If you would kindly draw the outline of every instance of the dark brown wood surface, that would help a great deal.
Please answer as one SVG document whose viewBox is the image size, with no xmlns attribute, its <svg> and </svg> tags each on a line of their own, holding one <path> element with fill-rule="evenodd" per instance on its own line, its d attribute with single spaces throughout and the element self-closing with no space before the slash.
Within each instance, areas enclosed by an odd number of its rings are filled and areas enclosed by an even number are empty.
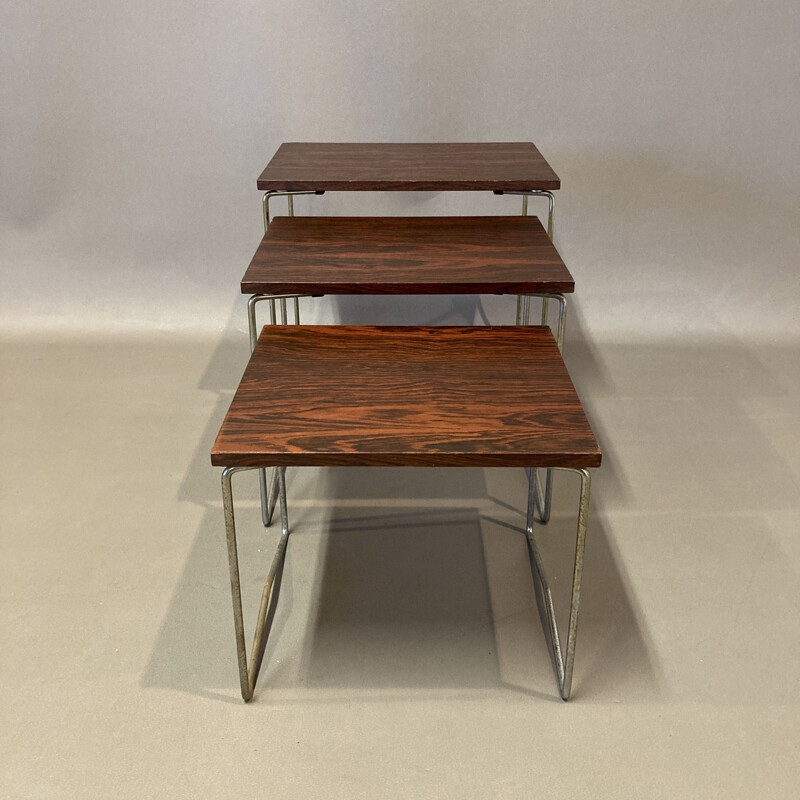
<svg viewBox="0 0 800 800">
<path fill-rule="evenodd" d="M 509 294 L 574 292 L 574 281 L 537 217 L 506 217 L 278 217 L 273 220 L 240 284 L 243 294 L 461 294 L 486 293 Z"/>
<path fill-rule="evenodd" d="M 291 143 L 282 144 L 258 179 L 258 189 L 269 191 L 316 191 L 503 190 L 559 189 L 561 181 L 532 142 L 492 143 L 364 143 Z"/>
<path fill-rule="evenodd" d="M 494 466 L 600 466 L 601 454 L 549 328 L 543 327 L 377 327 L 277 325 L 264 328 L 213 447 L 210 461 L 217 466 L 319 465 Z"/>
</svg>

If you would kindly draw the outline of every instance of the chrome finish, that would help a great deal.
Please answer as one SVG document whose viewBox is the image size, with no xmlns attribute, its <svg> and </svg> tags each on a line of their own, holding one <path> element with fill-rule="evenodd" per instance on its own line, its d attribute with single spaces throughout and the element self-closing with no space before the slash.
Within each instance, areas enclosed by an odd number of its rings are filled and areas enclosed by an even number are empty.
<svg viewBox="0 0 800 800">
<path fill-rule="evenodd" d="M 250 351 L 253 352 L 257 342 L 257 329 L 255 309 L 256 304 L 262 300 L 271 299 L 265 295 L 253 295 L 248 300 L 247 308 L 248 310 L 248 324 Z"/>
<path fill-rule="evenodd" d="M 548 524 L 551 512 L 552 486 L 553 484 L 551 467 L 546 469 L 545 485 L 544 492 L 542 489 L 538 469 L 533 467 L 534 479 L 534 490 L 535 502 L 541 524 Z"/>
<path fill-rule="evenodd" d="M 548 210 L 547 233 L 551 240 L 553 239 L 555 201 L 553 194 L 549 191 L 544 190 L 512 191 L 504 190 L 496 193 L 523 197 L 523 215 L 527 215 L 527 207 L 526 198 L 533 197 L 543 196 L 548 198 Z"/>
<path fill-rule="evenodd" d="M 536 591 L 536 597 L 561 697 L 565 701 L 569 699 L 571 692 L 585 545 L 587 519 L 591 485 L 590 473 L 584 469 L 553 467 L 561 470 L 577 473 L 581 478 L 581 489 L 576 539 L 576 545 L 566 650 L 565 654 L 560 641 L 554 606 L 543 563 L 534 536 L 534 518 L 536 469 L 529 470 L 529 485 L 526 526 L 526 537 L 532 574 Z"/>
<path fill-rule="evenodd" d="M 253 694 L 261 663 L 265 642 L 265 631 L 268 636 L 267 618 L 271 607 L 277 600 L 277 594 L 272 588 L 279 584 L 284 564 L 289 532 L 286 514 L 285 493 L 281 501 L 282 530 L 281 535 L 267 578 L 262 594 L 249 661 L 247 657 L 242 606 L 233 498 L 231 481 L 232 475 L 236 472 L 254 469 L 253 467 L 227 467 L 222 472 L 222 489 L 231 587 L 241 693 L 245 702 L 249 701 Z M 284 471 L 281 467 L 280 472 L 282 484 Z"/>
<path fill-rule="evenodd" d="M 522 196 L 522 216 L 528 216 L 528 197 L 534 197 L 543 196 L 548 198 L 547 233 L 552 242 L 553 236 L 554 222 L 555 199 L 552 192 L 544 190 L 514 191 L 504 191 L 498 193 L 518 196 Z M 518 296 L 517 315 L 517 324 L 528 324 L 530 305 L 530 300 L 526 299 L 524 303 L 524 312 L 521 312 L 520 299 Z M 542 325 L 547 325 L 548 319 L 548 296 L 544 295 L 536 295 L 542 297 Z"/>
<path fill-rule="evenodd" d="M 262 208 L 265 234 L 267 232 L 270 222 L 270 214 L 269 210 L 270 200 L 274 197 L 287 197 L 288 210 L 290 216 L 294 216 L 293 197 L 301 195 L 312 195 L 318 193 L 314 191 L 285 192 L 279 191 L 265 192 L 262 201 Z"/>
<path fill-rule="evenodd" d="M 543 326 L 547 324 L 547 317 L 545 303 L 552 299 L 559 303 L 559 313 L 556 337 L 556 341 L 559 351 L 563 352 L 567 307 L 567 302 L 564 294 L 532 294 L 518 297 L 518 308 L 517 324 L 529 325 L 530 297 L 540 297 L 543 302 L 542 321 Z M 549 521 L 552 495 L 553 479 L 551 468 L 547 468 L 545 472 L 545 486 L 542 488 L 537 469 L 533 468 L 528 471 L 529 480 L 534 479 L 534 500 L 541 524 L 545 524 Z M 523 311 L 520 323 L 520 307 L 523 307 Z"/>
<path fill-rule="evenodd" d="M 542 558 L 535 540 L 534 530 L 535 520 L 537 471 L 532 467 L 528 472 L 529 479 L 525 534 L 537 602 L 561 698 L 566 701 L 571 694 L 583 571 L 588 511 L 591 489 L 591 476 L 587 469 L 552 467 L 581 476 L 581 484 L 571 596 L 566 648 L 562 645 L 552 596 Z M 221 479 L 240 686 L 243 699 L 247 702 L 253 695 L 278 594 L 290 531 L 288 524 L 285 484 L 285 467 L 275 468 L 279 485 L 281 521 L 281 533 L 262 593 L 249 660 L 246 649 L 231 475 L 258 467 L 228 467 L 223 470 Z"/>
<path fill-rule="evenodd" d="M 294 295 L 282 296 L 261 294 L 251 296 L 248 300 L 248 331 L 251 354 L 255 348 L 258 337 L 258 328 L 256 314 L 256 305 L 260 302 L 267 300 L 270 304 L 270 319 L 272 325 L 276 324 L 276 301 L 280 301 L 281 309 L 281 324 L 287 324 L 287 299 L 294 299 L 295 324 L 300 324 L 299 309 L 299 297 Z M 268 527 L 271 523 L 279 493 L 279 485 L 277 470 L 273 470 L 272 476 L 268 482 L 265 468 L 259 468 L 259 479 L 262 519 L 264 526 Z"/>
<path fill-rule="evenodd" d="M 544 303 L 550 300 L 555 300 L 559 305 L 559 309 L 558 322 L 555 335 L 556 341 L 559 351 L 563 353 L 565 331 L 567 312 L 567 301 L 565 295 L 558 293 L 536 293 L 522 296 L 522 300 L 525 301 L 525 313 L 523 316 L 523 324 L 528 324 L 529 317 L 528 312 L 529 310 L 530 298 L 535 297 L 541 298 Z M 547 319 L 544 313 L 544 304 L 543 307 L 543 314 L 542 325 L 547 325 Z"/>
<path fill-rule="evenodd" d="M 295 324 L 300 325 L 300 318 L 299 295 L 276 296 L 272 295 L 254 295 L 248 302 L 248 315 L 251 353 L 254 348 L 258 335 L 255 314 L 255 304 L 267 298 L 270 302 L 270 321 L 273 325 L 277 323 L 276 300 L 279 300 L 281 319 L 281 324 L 288 324 L 287 315 L 287 298 L 293 298 Z M 263 525 L 270 526 L 276 500 L 275 486 L 280 485 L 279 493 L 281 497 L 281 503 L 285 505 L 285 482 L 279 482 L 277 471 L 273 470 L 269 491 L 268 489 L 265 469 L 259 469 L 259 480 Z M 265 235 L 268 230 L 270 222 L 270 200 L 274 197 L 287 197 L 288 215 L 294 217 L 294 197 L 300 195 L 313 195 L 319 193 L 315 191 L 282 192 L 274 191 L 265 193 L 262 200 L 263 219 Z"/>
</svg>

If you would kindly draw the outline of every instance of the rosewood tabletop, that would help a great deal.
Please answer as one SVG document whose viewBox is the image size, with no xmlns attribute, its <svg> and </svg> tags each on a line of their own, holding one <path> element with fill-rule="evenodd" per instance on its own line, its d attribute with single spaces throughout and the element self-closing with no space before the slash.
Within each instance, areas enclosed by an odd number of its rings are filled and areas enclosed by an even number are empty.
<svg viewBox="0 0 800 800">
<path fill-rule="evenodd" d="M 537 217 L 285 217 L 273 219 L 242 280 L 241 287 L 244 294 L 464 294 L 483 293 L 508 294 L 567 293 L 575 291 L 573 279 Z"/>
<path fill-rule="evenodd" d="M 217 466 L 312 466 L 316 465 L 429 466 L 530 466 L 599 467 L 602 455 L 551 333 L 548 327 L 379 327 L 278 325 L 264 327 L 213 447 L 210 461 Z"/>
<path fill-rule="evenodd" d="M 257 181 L 258 189 L 268 191 L 398 191 L 488 190 L 495 191 L 555 190 L 560 188 L 560 179 L 532 142 L 456 143 L 291 143 L 282 143 Z"/>
</svg>

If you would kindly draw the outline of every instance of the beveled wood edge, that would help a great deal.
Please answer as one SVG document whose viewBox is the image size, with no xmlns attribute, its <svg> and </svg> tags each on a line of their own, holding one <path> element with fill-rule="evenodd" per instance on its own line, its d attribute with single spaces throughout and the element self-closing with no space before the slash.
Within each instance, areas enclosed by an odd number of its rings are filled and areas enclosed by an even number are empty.
<svg viewBox="0 0 800 800">
<path fill-rule="evenodd" d="M 243 295 L 297 295 L 301 296 L 346 295 L 393 296 L 412 295 L 419 296 L 476 295 L 482 294 L 503 296 L 545 294 L 570 294 L 575 292 L 574 281 L 533 282 L 527 283 L 513 282 L 496 285 L 491 289 L 487 289 L 485 283 L 476 289 L 476 284 L 462 283 L 438 283 L 425 287 L 418 284 L 413 285 L 398 283 L 360 283 L 356 286 L 352 283 L 320 282 L 306 283 L 282 281 L 251 281 L 246 283 L 243 278 L 240 287 Z"/>
<path fill-rule="evenodd" d="M 545 179 L 537 181 L 533 184 L 529 181 L 423 181 L 330 181 L 320 180 L 316 181 L 306 180 L 266 180 L 259 177 L 256 188 L 261 191 L 343 191 L 429 191 L 433 192 L 444 191 L 515 191 L 558 190 L 562 187 L 560 179 Z"/>
<path fill-rule="evenodd" d="M 603 454 L 599 451 L 565 457 L 546 457 L 539 455 L 534 462 L 531 457 L 524 454 L 469 454 L 460 452 L 431 454 L 417 453 L 410 454 L 404 453 L 343 453 L 337 452 L 308 454 L 277 453 L 267 458 L 260 454 L 239 454 L 233 458 L 223 453 L 211 453 L 211 465 L 219 467 L 233 467 L 242 466 L 268 468 L 275 466 L 318 466 L 457 467 L 537 467 L 598 468 L 601 464 Z"/>
<path fill-rule="evenodd" d="M 257 189 L 265 191 L 518 191 L 557 190 L 561 188 L 561 179 L 533 141 L 486 142 L 281 142 L 257 179 Z M 353 148 L 398 147 L 454 146 L 502 148 L 513 147 L 525 147 L 535 159 L 540 159 L 546 171 L 550 172 L 550 177 L 541 177 L 533 181 L 529 178 L 454 180 L 445 179 L 433 180 L 428 179 L 414 180 L 368 180 L 364 179 L 336 180 L 271 178 L 264 177 L 277 156 L 284 147 L 306 146 L 311 148 L 318 147 L 335 147 L 343 145 Z"/>
</svg>

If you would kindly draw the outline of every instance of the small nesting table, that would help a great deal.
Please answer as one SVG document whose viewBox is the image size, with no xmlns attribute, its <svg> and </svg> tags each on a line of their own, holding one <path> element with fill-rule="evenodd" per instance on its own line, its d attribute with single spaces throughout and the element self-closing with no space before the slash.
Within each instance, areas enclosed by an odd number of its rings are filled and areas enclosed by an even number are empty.
<svg viewBox="0 0 800 800">
<path fill-rule="evenodd" d="M 555 190 L 560 189 L 560 179 L 532 142 L 434 143 L 291 143 L 282 143 L 258 179 L 257 188 L 268 192 L 375 191 L 510 191 Z"/>
<path fill-rule="evenodd" d="M 211 452 L 212 465 L 223 467 L 222 484 L 241 691 L 245 702 L 252 697 L 266 640 L 266 624 L 273 601 L 273 588 L 283 566 L 289 534 L 284 490 L 281 494 L 282 533 L 263 592 L 249 662 L 245 644 L 231 479 L 236 471 L 276 466 L 282 490 L 286 466 L 422 466 L 529 467 L 526 536 L 532 573 L 561 697 L 570 697 L 590 487 L 589 469 L 600 466 L 601 454 L 549 327 L 535 326 L 481 327 L 382 327 L 278 325 L 263 328 Z M 534 538 L 534 466 L 577 472 L 581 485 L 571 603 L 566 645 L 562 649 L 549 588 Z"/>
</svg>

